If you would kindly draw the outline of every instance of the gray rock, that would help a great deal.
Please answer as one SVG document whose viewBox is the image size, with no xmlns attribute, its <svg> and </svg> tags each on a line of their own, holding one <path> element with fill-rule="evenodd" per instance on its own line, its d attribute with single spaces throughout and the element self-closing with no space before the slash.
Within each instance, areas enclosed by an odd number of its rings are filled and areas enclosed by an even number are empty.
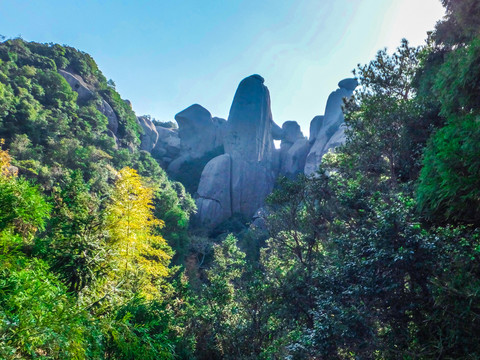
<svg viewBox="0 0 480 360">
<path fill-rule="evenodd" d="M 181 143 L 182 153 L 187 153 L 193 158 L 198 158 L 215 148 L 217 128 L 220 121 L 217 121 L 217 127 L 214 123 L 210 112 L 198 104 L 194 104 L 177 114 L 175 118 L 179 126 L 179 136 Z"/>
<path fill-rule="evenodd" d="M 358 81 L 354 78 L 346 78 L 348 79 L 341 80 L 338 84 L 339 88 L 343 88 L 347 90 L 354 91 L 358 85 Z"/>
<path fill-rule="evenodd" d="M 258 209 L 255 213 L 252 218 L 252 222 L 250 226 L 250 229 L 257 230 L 257 229 L 265 231 L 267 230 L 266 220 L 268 216 L 268 214 L 267 210 L 263 207 Z"/>
<path fill-rule="evenodd" d="M 274 140 L 282 140 L 283 134 L 282 128 L 279 126 L 274 122 L 272 122 L 272 136 Z"/>
<path fill-rule="evenodd" d="M 133 107 L 131 101 L 127 99 L 123 99 L 123 101 L 131 108 L 129 109 L 133 109 Z"/>
<path fill-rule="evenodd" d="M 203 171 L 197 193 L 198 197 L 196 201 L 198 218 L 201 224 L 207 227 L 212 228 L 218 225 L 223 221 L 232 216 L 231 185 L 232 161 L 230 155 L 226 154 L 216 157 L 208 162 Z"/>
<path fill-rule="evenodd" d="M 171 158 L 177 158 L 181 150 L 180 139 L 177 131 L 159 126 L 156 126 L 156 130 L 159 136 L 157 142 L 151 152 L 154 157 L 159 158 L 165 156 Z"/>
<path fill-rule="evenodd" d="M 226 133 L 227 123 L 226 119 L 215 117 L 213 117 L 212 120 L 213 123 L 215 128 L 215 139 L 214 148 L 223 147 L 224 138 Z"/>
<path fill-rule="evenodd" d="M 263 206 L 266 197 L 273 189 L 275 178 L 275 174 L 259 162 L 255 162 L 247 161 L 237 155 L 232 155 L 232 162 L 231 189 L 232 193 L 232 214 L 236 213 L 241 214 L 249 218 L 252 217 L 256 210 Z"/>
<path fill-rule="evenodd" d="M 292 144 L 299 139 L 300 139 L 304 138 L 303 134 L 299 125 L 296 121 L 287 121 L 283 123 L 282 128 L 282 143 L 285 142 Z"/>
<path fill-rule="evenodd" d="M 113 134 L 117 135 L 119 122 L 116 114 L 113 109 L 103 98 L 99 104 L 97 104 L 97 108 L 101 113 L 107 117 L 108 121 L 108 123 L 107 128 L 113 132 Z"/>
<path fill-rule="evenodd" d="M 182 165 L 187 162 L 192 160 L 192 157 L 188 154 L 184 154 L 179 157 L 176 158 L 168 165 L 167 172 L 174 175 L 178 174 Z"/>
<path fill-rule="evenodd" d="M 234 214 L 241 214 L 250 218 L 263 204 L 265 198 L 273 188 L 275 176 L 275 150 L 273 144 L 272 130 L 274 126 L 270 108 L 270 99 L 268 89 L 263 85 L 264 79 L 257 75 L 253 75 L 245 79 L 240 83 L 235 95 L 230 111 L 228 120 L 223 129 L 224 148 L 226 154 L 215 158 L 209 162 L 203 171 L 198 189 L 199 199 L 197 203 L 200 222 L 203 226 L 213 227 Z M 214 181 L 213 179 L 218 176 L 222 178 Z M 227 158 L 229 162 L 229 169 L 227 165 Z M 170 164 L 170 168 L 177 160 Z M 219 190 L 222 196 L 218 195 Z"/>
<path fill-rule="evenodd" d="M 74 74 L 64 70 L 58 70 L 59 74 L 62 75 L 72 88 L 72 89 L 78 93 L 78 101 L 86 101 L 94 97 L 93 87 L 87 84 L 80 75 Z"/>
<path fill-rule="evenodd" d="M 230 111 L 227 124 L 227 129 L 225 137 L 224 146 L 226 153 L 239 155 L 240 158 L 266 163 L 271 162 L 274 147 L 273 143 L 272 130 L 273 123 L 270 105 L 270 98 L 268 88 L 263 85 L 264 79 L 258 75 L 253 75 L 242 80 L 237 89 Z"/>
<path fill-rule="evenodd" d="M 155 126 L 149 118 L 145 116 L 140 116 L 136 118 L 142 127 L 143 133 L 140 138 L 141 142 L 140 149 L 149 152 L 153 150 L 158 140 L 159 135 Z"/>
<path fill-rule="evenodd" d="M 339 82 L 343 87 L 331 93 L 327 101 L 324 118 L 321 124 L 321 126 L 316 136 L 315 141 L 307 157 L 304 171 L 306 175 L 312 174 L 317 170 L 321 163 L 323 155 L 329 151 L 330 149 L 343 143 L 345 139 L 344 134 L 344 130 L 341 129 L 344 119 L 343 110 L 344 98 L 350 98 L 352 95 L 354 90 L 352 86 L 357 83 L 355 79 L 346 79 Z"/>
<path fill-rule="evenodd" d="M 310 145 L 309 141 L 305 138 L 301 138 L 296 141 L 282 156 L 281 169 L 281 174 L 285 176 L 290 178 L 294 178 L 298 174 L 303 172 L 305 165 L 307 156 L 310 150 Z"/>
<path fill-rule="evenodd" d="M 320 130 L 321 129 L 324 118 L 323 114 L 322 116 L 317 116 L 312 119 L 310 123 L 310 136 L 309 140 L 312 145 L 315 141 Z"/>
</svg>

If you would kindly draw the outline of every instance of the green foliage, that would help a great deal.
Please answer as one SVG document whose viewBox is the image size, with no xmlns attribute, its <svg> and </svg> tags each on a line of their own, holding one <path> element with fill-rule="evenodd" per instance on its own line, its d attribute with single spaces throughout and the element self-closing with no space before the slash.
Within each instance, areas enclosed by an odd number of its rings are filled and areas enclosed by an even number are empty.
<svg viewBox="0 0 480 360">
<path fill-rule="evenodd" d="M 480 136 L 480 95 L 478 83 L 480 72 L 480 39 L 475 39 L 465 47 L 459 48 L 449 53 L 435 75 L 432 91 L 437 95 L 441 104 L 441 112 L 447 119 L 447 124 L 433 136 L 425 152 L 422 171 L 418 188 L 418 198 L 419 206 L 429 220 L 441 223 L 447 221 L 455 221 L 479 224 L 480 218 L 480 202 L 478 192 L 480 169 L 478 158 L 480 154 L 479 142 Z"/>
<path fill-rule="evenodd" d="M 26 180 L 22 178 L 12 178 L 0 175 L 0 233 L 6 231 L 26 237 L 35 233 L 38 229 L 42 230 L 44 227 L 44 219 L 49 215 L 50 207 L 39 192 L 39 190 Z"/>
<path fill-rule="evenodd" d="M 190 359 L 193 346 L 191 334 L 185 334 L 184 300 L 168 282 L 158 278 L 172 272 L 167 266 L 171 251 L 164 238 L 180 250 L 177 263 L 182 263 L 189 244 L 188 231 L 189 218 L 196 205 L 180 183 L 172 183 L 150 154 L 138 150 L 140 129 L 133 110 L 107 82 L 90 56 L 75 49 L 55 44 L 28 43 L 19 38 L 0 43 L 0 134 L 10 151 L 1 151 L 0 202 L 1 275 L 0 280 L 0 358 L 82 359 L 173 358 L 173 353 Z M 127 196 L 114 187 L 117 170 L 126 167 L 135 168 L 149 185 L 148 213 L 140 211 L 136 219 L 139 225 L 151 222 L 155 215 L 165 219 L 165 228 L 143 228 L 135 233 L 136 237 L 148 232 L 149 242 L 135 243 L 136 259 L 130 261 L 130 275 L 124 280 L 113 276 L 124 272 L 118 255 L 122 247 L 113 231 L 111 206 Z M 81 76 L 94 94 L 90 100 L 77 102 L 77 94 L 56 70 L 62 69 Z M 108 101 L 119 121 L 118 142 L 107 133 L 108 119 L 98 109 L 103 101 Z M 139 296 L 146 283 L 155 285 L 155 299 L 148 290 L 148 300 Z M 9 177 L 17 170 L 23 177 Z"/>
<path fill-rule="evenodd" d="M 440 221 L 451 220 L 479 224 L 480 220 L 480 120 L 479 115 L 470 114 L 457 119 L 451 119 L 448 125 L 437 132 L 432 139 L 425 153 L 424 162 L 418 189 L 418 200 L 420 208 L 430 220 Z"/>
<path fill-rule="evenodd" d="M 475 37 L 480 35 L 480 4 L 475 0 L 442 0 L 442 4 L 446 9 L 446 14 L 445 18 L 437 23 L 434 35 L 435 39 L 438 43 L 449 47 L 453 47 L 457 44 L 465 44 Z"/>
<path fill-rule="evenodd" d="M 407 41 L 403 40 L 401 45 L 393 55 L 388 55 L 385 50 L 379 51 L 375 59 L 367 65 L 361 66 L 354 73 L 358 74 L 362 87 L 346 105 L 347 144 L 343 152 L 350 163 L 351 170 L 358 170 L 367 171 L 372 180 L 381 181 L 386 178 L 391 182 L 384 185 L 394 187 L 397 183 L 415 180 L 418 175 L 421 164 L 420 160 L 423 148 L 431 132 L 437 124 L 432 121 L 431 110 L 431 104 L 420 98 L 415 97 L 416 93 L 412 83 L 419 66 L 419 55 L 422 49 L 410 47 Z"/>
<path fill-rule="evenodd" d="M 0 273 L 0 317 L 1 321 L 0 332 L 0 356 L 5 359 L 30 358 L 49 359 L 72 358 L 82 359 L 86 358 L 87 318 L 76 306 L 74 301 L 68 295 L 63 285 L 50 273 L 45 263 L 38 259 L 28 260 L 21 256 L 16 256 L 1 254 L 0 259 L 0 265 L 2 269 Z"/>
</svg>

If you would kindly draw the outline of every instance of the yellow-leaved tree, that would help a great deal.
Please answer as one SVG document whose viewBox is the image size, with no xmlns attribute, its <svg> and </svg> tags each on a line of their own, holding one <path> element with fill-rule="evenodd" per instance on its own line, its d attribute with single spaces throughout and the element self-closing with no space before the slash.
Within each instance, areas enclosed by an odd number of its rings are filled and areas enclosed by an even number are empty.
<svg viewBox="0 0 480 360">
<path fill-rule="evenodd" d="M 107 222 L 113 246 L 117 254 L 117 267 L 115 276 L 118 280 L 131 285 L 133 291 L 138 291 L 148 298 L 155 296 L 158 292 L 157 281 L 169 274 L 168 264 L 171 257 L 171 249 L 166 243 L 165 239 L 155 233 L 156 229 L 164 226 L 164 222 L 154 217 L 152 200 L 154 195 L 154 189 L 143 184 L 141 176 L 133 169 L 125 166 L 118 174 L 110 204 L 107 209 Z"/>
<path fill-rule="evenodd" d="M 11 158 L 8 151 L 7 150 L 3 150 L 2 148 L 5 143 L 5 139 L 0 139 L 0 175 L 5 175 L 3 176 L 12 175 L 16 175 L 16 173 L 12 173 L 11 166 Z"/>
</svg>

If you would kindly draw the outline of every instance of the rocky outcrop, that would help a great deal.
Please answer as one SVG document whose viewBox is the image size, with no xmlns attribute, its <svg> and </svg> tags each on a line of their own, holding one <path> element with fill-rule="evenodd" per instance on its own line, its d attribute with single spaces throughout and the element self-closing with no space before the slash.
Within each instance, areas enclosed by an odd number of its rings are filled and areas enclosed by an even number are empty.
<svg viewBox="0 0 480 360">
<path fill-rule="evenodd" d="M 95 91 L 94 87 L 86 83 L 80 75 L 69 72 L 65 70 L 58 70 L 59 74 L 65 79 L 74 91 L 78 93 L 77 101 L 81 102 L 85 102 L 94 98 L 95 96 Z M 118 118 L 115 112 L 109 103 L 103 99 L 102 99 L 97 102 L 97 108 L 101 113 L 107 117 L 108 122 L 107 129 L 108 129 L 107 134 L 115 139 L 115 140 L 118 145 L 118 141 L 117 137 L 119 124 Z"/>
<path fill-rule="evenodd" d="M 271 159 L 274 147 L 272 133 L 272 127 L 273 121 L 270 106 L 270 98 L 268 88 L 263 85 L 264 79 L 258 75 L 253 75 L 243 80 L 238 86 L 230 111 L 228 119 L 224 143 L 225 152 L 233 155 L 237 155 L 241 158 L 264 163 L 268 163 Z"/>
<path fill-rule="evenodd" d="M 107 128 L 115 135 L 117 134 L 119 125 L 118 118 L 111 106 L 104 100 L 102 98 L 101 103 L 97 105 L 97 109 L 108 118 L 108 123 Z"/>
<path fill-rule="evenodd" d="M 72 88 L 72 89 L 78 93 L 78 101 L 87 101 L 94 97 L 94 90 L 91 86 L 86 83 L 80 75 L 74 74 L 64 70 L 58 70 L 59 74 L 62 75 Z"/>
<path fill-rule="evenodd" d="M 310 150 L 310 145 L 309 141 L 305 138 L 299 139 L 281 154 L 281 164 L 280 173 L 285 176 L 289 178 L 295 178 L 298 174 L 303 173 L 306 161 L 307 156 Z"/>
<path fill-rule="evenodd" d="M 144 133 L 140 136 L 141 142 L 140 149 L 145 151 L 152 152 L 158 140 L 159 135 L 155 126 L 149 117 L 145 116 L 138 116 L 137 119 L 141 126 Z"/>
<path fill-rule="evenodd" d="M 292 178 L 303 171 L 307 154 L 308 154 L 310 147 L 308 140 L 304 137 L 299 124 L 295 121 L 286 121 L 282 126 L 282 139 L 280 147 L 280 174 Z"/>
<path fill-rule="evenodd" d="M 201 180 L 198 189 L 198 198 L 196 202 L 198 211 L 198 220 L 204 226 L 213 228 L 219 224 L 224 220 L 232 216 L 232 191 L 231 186 L 232 160 L 230 155 L 226 154 L 216 157 L 207 163 L 202 173 Z"/>
<path fill-rule="evenodd" d="M 172 161 L 173 159 L 177 158 L 181 150 L 180 139 L 176 130 L 172 129 L 165 128 L 160 126 L 156 126 L 156 130 L 158 134 L 158 139 L 154 147 L 151 152 L 154 157 L 158 159 L 162 162 L 164 166 L 168 166 Z"/>
<path fill-rule="evenodd" d="M 217 118 L 213 119 L 209 111 L 200 105 L 194 104 L 174 116 L 179 126 L 179 137 L 183 154 L 187 154 L 194 158 L 202 157 L 206 153 L 214 149 L 221 144 L 221 134 L 222 128 L 225 123 L 223 119 Z"/>
<path fill-rule="evenodd" d="M 276 177 L 281 175 L 293 178 L 300 173 L 311 174 L 317 169 L 324 154 L 330 149 L 342 144 L 345 140 L 345 129 L 342 109 L 343 99 L 351 96 L 357 84 L 356 79 L 344 79 L 339 84 L 339 88 L 330 95 L 326 106 L 325 115 L 315 117 L 310 123 L 310 139 L 305 138 L 298 123 L 294 121 L 285 121 L 281 127 L 273 122 L 270 104 L 270 95 L 262 77 L 258 75 L 253 75 L 241 81 L 235 94 L 227 120 L 211 116 L 211 112 L 196 103 L 175 115 L 179 130 L 153 126 L 148 118 L 138 118 L 143 130 L 141 149 L 148 151 L 165 167 L 170 175 L 187 183 L 191 192 L 195 193 L 198 212 L 195 218 L 198 224 L 207 228 L 213 228 L 236 214 L 248 217 L 256 216 L 254 223 L 259 226 L 265 222 L 258 216 L 258 209 L 262 209 L 266 196 L 272 191 Z M 280 149 L 275 149 L 273 140 L 281 140 Z M 185 174 L 188 178 L 183 180 L 177 176 Z"/>
<path fill-rule="evenodd" d="M 282 128 L 282 138 L 281 136 L 282 143 L 288 143 L 292 144 L 299 139 L 300 139 L 304 138 L 303 134 L 299 125 L 296 121 L 287 121 L 283 123 Z"/>
<path fill-rule="evenodd" d="M 310 125 L 310 131 L 309 129 L 310 136 L 309 141 L 312 145 L 314 143 L 321 128 L 324 118 L 323 114 L 322 116 L 316 116 L 311 120 Z"/>
<path fill-rule="evenodd" d="M 273 123 L 270 106 L 270 98 L 268 89 L 264 85 L 264 79 L 258 75 L 254 75 L 245 79 L 240 83 L 235 95 L 224 131 L 223 143 L 225 154 L 212 159 L 203 170 L 198 190 L 197 204 L 200 221 L 205 226 L 214 226 L 229 218 L 232 214 L 241 214 L 250 218 L 262 205 L 265 198 L 271 191 L 273 187 L 275 176 L 273 161 L 274 157 L 274 151 L 272 131 Z M 228 186 L 222 179 L 221 184 L 211 180 L 214 174 L 228 180 Z M 211 196 L 217 192 L 216 188 L 220 188 L 222 196 Z M 223 195 L 229 188 L 229 197 Z M 204 215 L 205 210 L 209 215 L 208 217 Z"/>
<path fill-rule="evenodd" d="M 324 118 L 321 121 L 314 117 L 315 124 L 311 124 L 311 129 L 315 130 L 319 127 L 318 132 L 312 136 L 314 140 L 312 147 L 307 157 L 304 172 L 308 175 L 313 174 L 318 168 L 324 155 L 332 148 L 341 144 L 345 141 L 344 130 L 343 125 L 344 121 L 343 108 L 343 99 L 351 97 L 358 82 L 354 79 L 346 79 L 339 82 L 339 89 L 331 93 L 327 101 Z"/>
</svg>

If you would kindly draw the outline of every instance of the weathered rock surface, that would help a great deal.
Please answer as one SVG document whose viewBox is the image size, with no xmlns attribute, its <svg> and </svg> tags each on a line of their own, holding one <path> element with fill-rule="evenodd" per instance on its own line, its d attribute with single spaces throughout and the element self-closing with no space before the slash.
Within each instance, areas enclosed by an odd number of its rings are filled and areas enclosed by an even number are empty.
<svg viewBox="0 0 480 360">
<path fill-rule="evenodd" d="M 272 191 L 276 177 L 282 175 L 292 178 L 303 172 L 310 174 L 317 170 L 324 154 L 330 149 L 342 144 L 345 140 L 345 131 L 342 107 L 344 98 L 352 95 L 357 83 L 355 79 L 344 79 L 339 84 L 339 88 L 329 96 L 324 115 L 315 117 L 310 123 L 310 139 L 305 138 L 298 123 L 294 121 L 285 121 L 281 127 L 274 123 L 271 112 L 269 92 L 262 77 L 258 75 L 253 75 L 241 81 L 235 94 L 227 120 L 212 116 L 208 110 L 197 104 L 191 106 L 178 113 L 175 118 L 179 126 L 178 130 L 155 126 L 147 119 L 138 118 L 144 131 L 141 148 L 148 151 L 166 167 L 168 173 L 172 176 L 191 172 L 195 176 L 200 176 L 198 187 L 196 181 L 188 186 L 196 190 L 198 212 L 196 216 L 197 223 L 206 228 L 213 228 L 237 213 L 246 217 L 255 217 L 253 222 L 257 227 L 266 225 L 261 216 L 257 216 L 264 203 L 266 196 Z M 280 149 L 275 149 L 273 140 L 281 140 Z M 185 172 L 187 163 L 191 167 Z M 199 171 L 203 167 L 201 177 Z"/>
<path fill-rule="evenodd" d="M 201 176 L 201 180 L 198 189 L 198 198 L 196 202 L 198 211 L 198 219 L 202 225 L 213 228 L 218 225 L 224 220 L 232 216 L 232 201 L 231 186 L 232 160 L 230 155 L 225 154 L 216 157 L 208 162 L 203 171 Z"/>
<path fill-rule="evenodd" d="M 158 139 L 154 147 L 151 152 L 154 157 L 158 159 L 161 159 L 165 166 L 168 166 L 172 159 L 177 158 L 181 150 L 180 139 L 177 131 L 160 126 L 156 126 L 156 130 L 158 134 Z"/>
<path fill-rule="evenodd" d="M 266 220 L 268 216 L 269 215 L 267 210 L 263 207 L 258 209 L 255 213 L 252 218 L 252 222 L 250 226 L 251 229 L 256 230 L 261 230 L 266 231 L 267 227 Z"/>
<path fill-rule="evenodd" d="M 221 121 L 217 118 L 214 122 L 209 111 L 196 103 L 177 114 L 175 117 L 179 127 L 179 136 L 183 153 L 188 154 L 193 158 L 197 158 L 201 157 L 206 153 L 213 150 L 216 144 L 216 140 L 217 128 L 221 126 Z"/>
<path fill-rule="evenodd" d="M 281 166 L 280 173 L 285 176 L 289 178 L 294 178 L 297 174 L 303 173 L 307 156 L 310 150 L 310 145 L 309 141 L 305 138 L 299 139 L 285 151 L 282 155 Z"/>
<path fill-rule="evenodd" d="M 283 132 L 281 127 L 279 126 L 274 122 L 272 122 L 272 136 L 274 140 L 281 140 L 283 135 Z"/>
<path fill-rule="evenodd" d="M 94 93 L 95 89 L 90 85 L 86 83 L 80 75 L 76 74 L 63 70 L 58 70 L 59 74 L 65 79 L 74 91 L 78 93 L 77 101 L 85 102 L 95 97 Z M 113 137 L 118 145 L 118 140 L 117 136 L 119 123 L 118 118 L 110 104 L 103 99 L 97 104 L 97 108 L 101 113 L 107 117 L 108 121 L 107 129 L 108 128 L 107 134 Z"/>
<path fill-rule="evenodd" d="M 247 161 L 237 155 L 232 155 L 232 175 L 231 179 L 232 197 L 232 214 L 238 213 L 250 218 L 259 207 L 263 206 L 265 197 L 273 190 L 275 175 L 273 171 L 266 167 L 262 163 Z"/>
<path fill-rule="evenodd" d="M 107 128 L 115 135 L 117 134 L 119 125 L 118 118 L 113 109 L 106 101 L 102 99 L 101 104 L 97 105 L 97 109 L 108 118 L 108 123 Z"/>
<path fill-rule="evenodd" d="M 303 134 L 299 125 L 296 121 L 287 121 L 283 123 L 282 128 L 282 139 L 281 137 L 282 142 L 290 143 L 292 144 L 299 139 L 300 139 L 304 138 Z"/>
<path fill-rule="evenodd" d="M 274 163 L 274 151 L 272 131 L 274 125 L 271 114 L 269 93 L 264 83 L 263 78 L 258 75 L 253 75 L 243 80 L 239 85 L 234 98 L 227 121 L 224 128 L 223 145 L 226 153 L 211 160 L 203 171 L 198 189 L 197 205 L 200 222 L 205 226 L 214 226 L 227 219 L 234 214 L 241 214 L 250 218 L 262 205 L 265 198 L 272 190 L 275 178 Z M 220 193 L 225 194 L 227 186 L 223 179 L 228 179 L 229 198 L 216 195 L 216 188 L 224 189 Z M 211 180 L 214 173 L 222 177 L 221 184 Z M 227 156 L 230 162 L 229 173 L 226 175 L 226 162 Z M 223 169 L 222 173 L 219 169 Z"/>
<path fill-rule="evenodd" d="M 86 101 L 94 97 L 94 95 L 92 87 L 86 83 L 81 76 L 69 72 L 64 70 L 58 70 L 59 74 L 62 75 L 72 88 L 72 89 L 78 93 L 78 101 Z"/>
<path fill-rule="evenodd" d="M 317 116 L 312 119 L 310 123 L 310 136 L 309 141 L 312 145 L 314 143 L 321 128 L 324 118 L 323 114 L 322 116 Z"/>
<path fill-rule="evenodd" d="M 358 81 L 354 79 L 346 79 L 339 82 L 340 88 L 330 94 L 327 103 L 324 117 L 319 130 L 316 134 L 314 143 L 307 157 L 304 170 L 305 174 L 309 175 L 315 172 L 318 168 L 324 155 L 332 148 L 341 144 L 345 141 L 344 130 L 341 125 L 344 123 L 343 106 L 343 99 L 351 97 Z M 317 124 L 311 125 L 311 128 L 316 128 Z"/>
<path fill-rule="evenodd" d="M 137 119 L 143 129 L 143 133 L 140 138 L 141 142 L 140 149 L 145 151 L 152 152 L 158 140 L 159 135 L 155 126 L 149 118 L 145 116 L 138 116 Z"/>
<path fill-rule="evenodd" d="M 271 159 L 274 147 L 273 145 L 272 128 L 273 121 L 270 106 L 270 98 L 268 88 L 263 85 L 264 79 L 258 75 L 253 75 L 243 80 L 238 86 L 230 111 L 227 123 L 227 128 L 224 143 L 225 152 L 234 155 L 239 155 L 241 158 L 259 162 L 268 163 Z"/>
</svg>

